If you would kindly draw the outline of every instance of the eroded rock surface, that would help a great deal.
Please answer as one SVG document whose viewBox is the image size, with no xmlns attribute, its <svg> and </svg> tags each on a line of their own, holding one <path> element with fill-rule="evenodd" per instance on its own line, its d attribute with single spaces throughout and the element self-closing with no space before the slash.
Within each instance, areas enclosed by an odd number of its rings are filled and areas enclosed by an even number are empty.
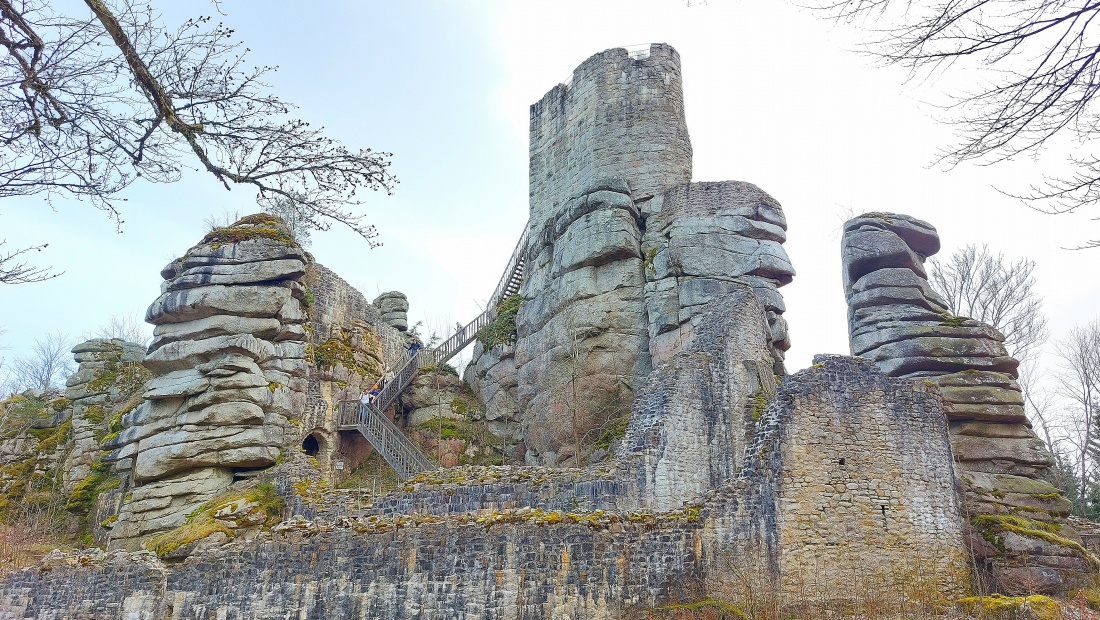
<svg viewBox="0 0 1100 620">
<path fill-rule="evenodd" d="M 118 429 L 112 426 L 120 422 L 120 416 L 131 411 L 140 403 L 145 381 L 149 379 L 149 373 L 141 363 L 145 355 L 145 346 L 119 339 L 105 339 L 97 338 L 80 343 L 71 349 L 79 368 L 67 381 L 65 397 L 72 401 L 71 450 L 65 460 L 63 489 L 70 494 L 75 484 L 89 477 L 93 465 L 99 462 L 103 454 L 100 442 Z"/>
<path fill-rule="evenodd" d="M 546 463 L 570 462 L 577 453 L 586 451 L 580 439 L 630 410 L 634 388 L 649 371 L 646 322 L 642 295 L 644 282 L 637 211 L 624 183 L 605 183 L 591 188 L 571 202 L 532 236 L 528 252 L 530 270 L 521 292 L 524 298 L 516 320 L 519 339 L 514 353 L 518 379 L 518 399 L 527 429 L 526 440 L 527 449 Z"/>
<path fill-rule="evenodd" d="M 1018 362 L 1005 351 L 1004 336 L 991 326 L 969 318 L 952 316 L 946 302 L 929 286 L 923 261 L 941 248 L 935 227 L 913 217 L 890 213 L 870 213 L 845 223 L 842 249 L 844 286 L 849 308 L 849 333 L 852 353 L 873 362 L 890 376 L 911 378 L 938 387 L 944 399 L 957 475 L 964 484 L 967 514 L 985 519 L 972 535 L 975 554 L 1003 588 L 1012 591 L 1019 580 L 1011 576 L 1028 565 L 1043 566 L 1031 590 L 1050 592 L 1064 590 L 1074 573 L 1087 573 L 1091 566 L 1074 547 L 1080 540 L 1072 530 L 1057 525 L 1070 509 L 1070 503 L 1046 479 L 1052 461 L 1042 441 L 1035 435 L 1025 414 L 1020 386 L 1016 383 Z M 1059 547 L 1064 553 L 1047 552 L 1041 538 L 1022 536 L 1033 543 L 1010 544 L 1022 526 L 1005 520 L 1019 518 L 1053 519 L 1053 528 L 1067 544 Z"/>
<path fill-rule="evenodd" d="M 155 375 L 146 386 L 144 403 L 123 418 L 123 431 L 107 445 L 114 450 L 107 457 L 138 486 L 121 508 L 116 535 L 125 545 L 148 533 L 180 525 L 187 513 L 231 484 L 235 472 L 274 465 L 291 427 L 288 420 L 303 408 L 306 389 L 305 330 L 305 291 L 301 283 L 309 258 L 277 217 L 260 215 L 247 217 L 227 228 L 216 230 L 163 270 L 162 294 L 149 308 L 145 319 L 156 326 L 154 338 L 143 364 Z"/>
<path fill-rule="evenodd" d="M 395 328 L 403 332 L 408 330 L 408 321 L 407 316 L 409 305 L 406 295 L 398 291 L 391 291 L 380 294 L 372 303 L 377 308 L 383 321 Z"/>
<path fill-rule="evenodd" d="M 516 342 L 476 347 L 465 377 L 483 401 L 487 418 L 518 422 L 519 455 L 529 464 L 575 464 L 600 455 L 597 439 L 629 413 L 637 391 L 652 368 L 690 346 L 703 306 L 740 286 L 749 285 L 765 305 L 773 354 L 772 370 L 785 375 L 781 360 L 789 342 L 779 287 L 789 282 L 795 273 L 784 250 L 786 222 L 778 202 L 755 186 L 742 182 L 690 183 L 692 162 L 685 116 L 678 54 L 670 46 L 654 44 L 646 53 L 629 54 L 623 49 L 608 50 L 590 58 L 575 70 L 571 81 L 553 89 L 531 108 L 530 172 L 531 200 L 521 305 L 515 323 Z"/>
<path fill-rule="evenodd" d="M 698 323 L 701 308 L 710 300 L 747 283 L 765 306 L 777 373 L 783 374 L 783 354 L 790 346 L 786 322 L 782 316 L 786 306 L 776 288 L 791 282 L 795 272 L 782 245 L 786 238 L 786 221 L 782 208 L 776 200 L 752 184 L 733 181 L 716 183 L 694 183 L 677 186 L 645 203 L 646 225 L 642 246 L 644 256 L 645 296 L 649 333 L 649 350 L 654 364 L 664 361 L 690 341 Z"/>
</svg>

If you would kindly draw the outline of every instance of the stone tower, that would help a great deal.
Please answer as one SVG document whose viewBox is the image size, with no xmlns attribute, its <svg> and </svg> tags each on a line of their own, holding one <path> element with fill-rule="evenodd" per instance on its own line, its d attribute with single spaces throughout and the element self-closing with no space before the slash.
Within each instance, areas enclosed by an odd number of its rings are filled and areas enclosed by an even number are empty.
<svg viewBox="0 0 1100 620">
<path fill-rule="evenodd" d="M 749 284 L 765 304 L 776 362 L 788 346 L 782 300 L 775 288 L 789 282 L 794 273 L 782 247 L 786 225 L 780 204 L 753 185 L 739 182 L 691 183 L 692 151 L 685 119 L 679 54 L 667 44 L 654 44 L 643 50 L 612 49 L 596 54 L 577 67 L 567 83 L 557 85 L 530 109 L 530 217 L 525 258 L 527 271 L 516 321 L 516 343 L 476 349 L 467 379 L 485 402 L 487 418 L 503 432 L 512 432 L 527 463 L 570 464 L 587 460 L 593 442 L 609 425 L 628 416 L 638 388 L 655 365 L 667 361 L 691 340 L 702 306 L 736 286 Z"/>
</svg>

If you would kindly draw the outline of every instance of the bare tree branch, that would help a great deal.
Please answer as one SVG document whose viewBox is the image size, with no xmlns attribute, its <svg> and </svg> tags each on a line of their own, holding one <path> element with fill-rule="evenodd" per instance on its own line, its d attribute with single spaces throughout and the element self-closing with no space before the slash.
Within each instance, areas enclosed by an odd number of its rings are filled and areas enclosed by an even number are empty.
<svg viewBox="0 0 1100 620">
<path fill-rule="evenodd" d="M 1055 376 L 1060 394 L 1074 405 L 1072 421 L 1077 429 L 1071 439 L 1076 453 L 1076 474 L 1078 487 L 1081 491 L 1079 502 L 1083 500 L 1090 483 L 1094 482 L 1096 464 L 1100 463 L 1100 320 L 1096 320 L 1086 326 L 1074 328 L 1067 338 L 1057 343 L 1056 352 L 1062 362 L 1062 367 Z"/>
<path fill-rule="evenodd" d="M 59 276 L 65 272 L 51 273 L 49 268 L 41 268 L 32 266 L 19 260 L 19 257 L 33 251 L 40 251 L 49 245 L 43 243 L 42 245 L 27 247 L 8 252 L 0 251 L 0 283 L 7 284 L 29 283 L 45 281 Z M 0 240 L 0 247 L 5 244 L 7 240 Z"/>
<path fill-rule="evenodd" d="M 262 79 L 273 67 L 246 67 L 245 50 L 229 28 L 206 17 L 190 20 L 174 31 L 164 28 L 149 5 L 139 0 L 85 0 L 90 16 L 70 17 L 54 13 L 47 0 L 0 0 L 0 45 L 8 54 L 0 60 L 0 196 L 35 195 L 85 197 L 121 225 L 117 194 L 139 177 L 156 183 L 177 181 L 189 158 L 228 188 L 237 183 L 255 188 L 261 206 L 292 198 L 303 222 L 314 229 L 328 229 L 334 221 L 350 227 L 373 245 L 376 230 L 347 206 L 360 203 L 361 190 L 391 191 L 397 180 L 388 172 L 390 154 L 364 149 L 354 153 L 301 120 L 290 117 L 292 106 L 272 94 Z"/>
<path fill-rule="evenodd" d="M 953 314 L 973 318 L 993 326 L 1005 336 L 1005 345 L 1009 353 L 1022 362 L 1030 358 L 1048 337 L 1047 321 L 1042 312 L 1042 300 L 1035 288 L 1034 272 L 1035 262 L 1029 258 L 1007 263 L 1003 253 L 993 254 L 987 245 L 978 246 L 971 244 L 956 251 L 942 264 L 934 257 L 929 260 L 929 278 L 931 285 L 943 296 Z"/>
<path fill-rule="evenodd" d="M 74 370 L 74 363 L 70 350 L 72 345 L 68 337 L 58 331 L 37 340 L 29 355 L 17 357 L 12 361 L 12 373 L 19 390 L 32 389 L 41 390 L 47 393 L 57 393 L 64 389 L 64 381 Z"/>
<path fill-rule="evenodd" d="M 1100 130 L 1100 115 L 1094 102 L 1100 86 L 1100 0 L 821 0 L 810 4 L 842 22 L 865 24 L 872 34 L 865 49 L 884 62 L 910 68 L 911 76 L 936 74 L 950 69 L 974 71 L 973 90 L 954 94 L 952 122 L 956 127 L 960 142 L 941 152 L 942 161 L 952 164 L 970 160 L 994 163 L 1042 150 L 1053 137 L 1067 131 L 1077 139 L 1079 153 L 1068 160 L 1071 172 L 1035 182 L 1027 194 L 1006 193 L 1026 200 L 1041 212 L 1064 213 L 1100 203 L 1100 162 L 1089 147 Z M 1100 247 L 1098 239 L 1080 247 Z"/>
</svg>

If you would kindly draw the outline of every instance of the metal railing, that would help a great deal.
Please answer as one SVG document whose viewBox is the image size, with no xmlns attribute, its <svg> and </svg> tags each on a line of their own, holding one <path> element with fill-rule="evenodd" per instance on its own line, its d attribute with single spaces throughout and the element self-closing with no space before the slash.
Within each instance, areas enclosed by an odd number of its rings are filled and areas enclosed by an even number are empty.
<svg viewBox="0 0 1100 620">
<path fill-rule="evenodd" d="M 485 310 L 472 321 L 431 350 L 421 349 L 409 356 L 393 377 L 384 383 L 379 392 L 369 404 L 358 401 L 341 402 L 338 414 L 338 424 L 341 429 L 358 429 L 394 470 L 403 481 L 421 472 L 436 470 L 434 466 L 413 443 L 383 412 L 393 404 L 422 368 L 443 364 L 472 342 L 480 330 L 496 318 L 499 304 L 506 298 L 519 292 L 525 271 L 524 255 L 528 238 L 528 229 L 526 225 L 505 270 Z"/>
<path fill-rule="evenodd" d="M 356 429 L 365 436 L 370 443 L 396 472 L 400 480 L 404 481 L 418 474 L 437 469 L 434 465 L 399 428 L 372 404 L 351 401 L 342 404 L 340 414 L 341 420 L 354 417 Z"/>
</svg>

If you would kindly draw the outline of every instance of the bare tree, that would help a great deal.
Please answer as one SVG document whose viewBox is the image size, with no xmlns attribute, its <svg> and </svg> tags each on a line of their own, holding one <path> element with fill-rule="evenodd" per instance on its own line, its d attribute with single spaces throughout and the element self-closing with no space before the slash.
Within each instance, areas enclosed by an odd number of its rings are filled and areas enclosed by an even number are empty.
<svg viewBox="0 0 1100 620">
<path fill-rule="evenodd" d="M 941 153 L 947 163 L 975 160 L 994 162 L 1040 151 L 1054 136 L 1067 131 L 1077 139 L 1081 147 L 1069 158 L 1070 172 L 1033 184 L 1029 193 L 1018 197 L 1042 201 L 1039 209 L 1051 213 L 1065 213 L 1100 202 L 1100 158 L 1086 147 L 1100 132 L 1093 100 L 1100 86 L 1100 34 L 1094 24 L 1100 16 L 1100 3 L 1094 1 L 1032 0 L 816 0 L 810 3 L 843 22 L 870 22 L 868 51 L 885 62 L 909 68 L 914 76 L 934 75 L 947 70 L 975 69 L 972 91 L 955 95 L 952 106 L 959 142 Z M 1100 247 L 1100 240 L 1092 240 L 1083 247 Z"/>
<path fill-rule="evenodd" d="M 1035 261 L 1023 258 L 1012 262 L 1006 261 L 1003 253 L 993 254 L 987 245 L 978 246 L 971 244 L 956 251 L 942 264 L 935 258 L 930 259 L 929 279 L 934 289 L 941 294 L 954 314 L 976 319 L 997 328 L 1006 338 L 1005 345 L 1011 355 L 1023 362 L 1036 352 L 1048 336 L 1047 321 L 1042 311 L 1042 300 L 1035 288 L 1034 272 Z"/>
<path fill-rule="evenodd" d="M 147 345 L 151 339 L 150 326 L 146 324 L 133 313 L 122 315 L 111 315 L 107 323 L 100 327 L 94 337 L 111 339 L 116 338 L 131 342 Z"/>
<path fill-rule="evenodd" d="M 307 222 L 302 219 L 297 206 L 297 198 L 281 198 L 264 205 L 265 211 L 282 219 L 298 244 L 304 248 L 308 248 L 311 244 L 310 229 Z"/>
<path fill-rule="evenodd" d="M 37 340 L 29 355 L 17 357 L 12 361 L 12 374 L 18 389 L 40 389 L 46 392 L 57 392 L 63 389 L 65 379 L 75 370 L 70 351 L 72 345 L 67 337 L 58 330 Z"/>
<path fill-rule="evenodd" d="M 31 252 L 39 252 L 49 244 L 28 247 L 6 252 L 0 249 L 0 283 L 11 284 L 41 282 L 61 275 L 61 273 L 51 273 L 48 268 L 39 268 L 22 261 L 21 256 Z M 6 240 L 0 240 L 0 246 L 5 246 Z"/>
<path fill-rule="evenodd" d="M 1070 421 L 1073 426 L 1069 441 L 1073 447 L 1077 487 L 1080 491 L 1078 503 L 1083 502 L 1094 473 L 1094 465 L 1100 462 L 1100 402 L 1100 318 L 1083 327 L 1075 327 L 1066 338 L 1056 344 L 1056 353 L 1062 362 L 1060 371 L 1055 376 L 1060 394 L 1073 405 Z M 1078 511 L 1084 507 L 1079 504 Z"/>
<path fill-rule="evenodd" d="M 290 117 L 291 105 L 272 94 L 262 80 L 274 67 L 250 67 L 245 60 L 246 48 L 234 38 L 233 30 L 206 17 L 192 19 L 175 29 L 164 27 L 150 5 L 142 0 L 83 0 L 89 12 L 70 16 L 54 10 L 49 0 L 0 0 L 0 46 L 8 53 L 0 59 L 0 197 L 34 195 L 87 198 L 121 225 L 117 194 L 139 178 L 154 182 L 176 182 L 185 166 L 205 170 L 228 188 L 237 184 L 255 188 L 261 206 L 290 198 L 303 223 L 315 229 L 328 229 L 333 221 L 348 226 L 374 246 L 375 228 L 344 206 L 358 203 L 361 190 L 391 190 L 396 180 L 389 172 L 389 154 L 363 150 L 352 152 L 306 122 Z"/>
</svg>

